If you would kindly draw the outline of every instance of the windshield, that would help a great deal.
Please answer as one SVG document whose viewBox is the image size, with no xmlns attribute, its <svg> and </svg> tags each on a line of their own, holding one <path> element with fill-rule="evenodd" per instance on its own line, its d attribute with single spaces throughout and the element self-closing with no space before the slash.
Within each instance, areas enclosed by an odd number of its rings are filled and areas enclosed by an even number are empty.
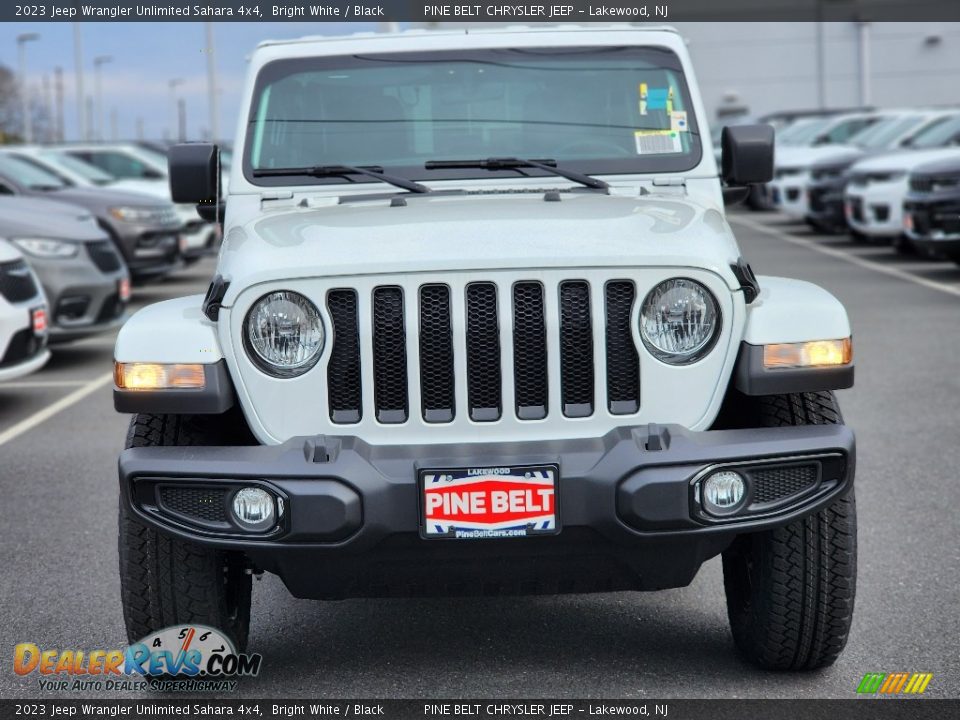
<svg viewBox="0 0 960 720">
<path fill-rule="evenodd" d="M 933 148 L 956 143 L 960 137 L 960 115 L 943 118 L 940 122 L 930 125 L 910 139 L 909 146 L 913 148 Z"/>
<path fill-rule="evenodd" d="M 61 189 L 69 185 L 59 176 L 45 169 L 41 166 L 7 154 L 0 154 L 0 173 L 20 185 L 33 190 Z"/>
<path fill-rule="evenodd" d="M 114 178 L 110 175 L 95 167 L 78 159 L 68 155 L 54 152 L 46 152 L 41 155 L 44 161 L 72 172 L 90 182 L 97 185 L 105 185 L 113 182 Z"/>
<path fill-rule="evenodd" d="M 929 115 L 908 115 L 885 118 L 850 137 L 849 143 L 865 149 L 879 149 L 889 147 L 903 137 L 929 121 Z"/>
<path fill-rule="evenodd" d="M 291 184 L 290 177 L 253 177 L 253 170 L 326 166 L 378 166 L 395 175 L 423 180 L 492 176 L 469 168 L 425 170 L 424 164 L 430 160 L 510 157 L 555 160 L 559 166 L 586 173 L 678 172 L 697 166 L 702 152 L 689 94 L 678 57 L 664 48 L 618 48 L 502 49 L 282 60 L 265 65 L 255 85 L 243 160 L 245 175 L 257 184 Z M 343 183 L 343 177 L 297 177 L 296 184 Z M 523 174 L 542 175 L 541 169 L 523 168 Z M 503 170 L 503 175 L 517 177 L 516 170 Z"/>
<path fill-rule="evenodd" d="M 808 144 L 814 140 L 831 122 L 831 118 L 813 118 L 815 119 L 799 120 L 791 124 L 782 131 L 777 134 L 777 142 L 784 145 L 799 146 Z"/>
</svg>

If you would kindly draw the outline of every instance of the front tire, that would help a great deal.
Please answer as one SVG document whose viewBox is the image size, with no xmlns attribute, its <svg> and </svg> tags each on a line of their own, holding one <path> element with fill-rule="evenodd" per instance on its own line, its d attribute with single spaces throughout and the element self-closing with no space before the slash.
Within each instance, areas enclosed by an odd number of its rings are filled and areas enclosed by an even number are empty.
<svg viewBox="0 0 960 720">
<path fill-rule="evenodd" d="M 122 607 L 128 638 L 132 644 L 150 633 L 173 625 L 186 624 L 204 624 L 218 629 L 230 638 L 239 652 L 246 647 L 249 631 L 251 596 L 251 578 L 244 555 L 207 548 L 178 540 L 160 533 L 141 522 L 132 515 L 121 499 L 119 519 L 119 553 Z M 215 427 L 219 416 L 203 416 L 141 415 L 132 417 L 126 447 L 165 446 L 189 446 L 221 444 L 220 429 Z"/>
<path fill-rule="evenodd" d="M 817 513 L 783 527 L 739 537 L 723 555 L 724 581 L 730 625 L 736 646 L 747 659 L 765 668 L 779 670 L 810 670 L 832 665 L 846 644 L 853 616 L 856 582 L 856 508 L 853 490 Z M 783 395 L 759 398 L 757 422 L 762 426 L 772 426 L 843 423 L 832 392 Z"/>
</svg>

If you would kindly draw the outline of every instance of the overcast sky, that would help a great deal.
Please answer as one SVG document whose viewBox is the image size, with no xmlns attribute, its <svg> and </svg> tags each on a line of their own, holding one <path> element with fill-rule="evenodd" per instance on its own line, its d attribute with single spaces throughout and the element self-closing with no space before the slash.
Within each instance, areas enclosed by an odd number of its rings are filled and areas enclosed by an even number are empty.
<svg viewBox="0 0 960 720">
<path fill-rule="evenodd" d="M 158 22 L 154 23 L 81 23 L 84 64 L 84 93 L 91 98 L 95 91 L 93 60 L 94 56 L 112 56 L 112 61 L 101 66 L 105 133 L 109 138 L 111 109 L 116 109 L 118 134 L 121 139 L 135 137 L 138 117 L 142 120 L 145 138 L 161 138 L 170 131 L 175 118 L 169 85 L 171 78 L 186 81 L 176 90 L 186 101 L 188 133 L 193 140 L 209 127 L 204 22 Z M 233 138 L 238 108 L 238 97 L 245 71 L 245 58 L 259 41 L 314 35 L 327 35 L 376 30 L 374 23 L 225 22 L 214 24 L 215 51 L 219 76 L 221 133 Z M 26 44 L 28 84 L 37 97 L 42 97 L 43 77 L 49 75 L 51 86 L 55 66 L 61 66 L 64 72 L 66 139 L 78 139 L 79 132 L 72 23 L 0 23 L 0 63 L 19 73 L 16 37 L 22 33 L 35 32 L 41 34 L 39 40 Z"/>
</svg>

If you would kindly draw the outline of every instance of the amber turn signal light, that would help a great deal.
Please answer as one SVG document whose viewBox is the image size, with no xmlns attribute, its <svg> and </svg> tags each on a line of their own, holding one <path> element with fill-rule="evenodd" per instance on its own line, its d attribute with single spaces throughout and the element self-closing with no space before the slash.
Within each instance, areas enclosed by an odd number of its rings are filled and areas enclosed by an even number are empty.
<svg viewBox="0 0 960 720">
<path fill-rule="evenodd" d="M 115 385 L 118 389 L 133 390 L 197 389 L 205 388 L 204 364 L 188 364 L 128 363 L 115 362 Z"/>
<path fill-rule="evenodd" d="M 764 346 L 764 367 L 770 369 L 800 368 L 813 367 L 831 367 L 847 365 L 852 362 L 852 338 L 833 340 L 823 340 L 784 344 L 770 344 Z"/>
</svg>

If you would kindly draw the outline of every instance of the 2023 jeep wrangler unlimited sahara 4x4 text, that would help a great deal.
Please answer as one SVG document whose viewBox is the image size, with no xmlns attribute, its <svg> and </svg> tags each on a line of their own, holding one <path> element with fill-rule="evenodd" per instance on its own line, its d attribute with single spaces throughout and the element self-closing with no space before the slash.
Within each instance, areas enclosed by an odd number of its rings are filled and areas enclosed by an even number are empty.
<svg viewBox="0 0 960 720">
<path fill-rule="evenodd" d="M 141 310 L 123 327 L 116 345 L 116 408 L 135 414 L 120 465 L 120 562 L 125 619 L 131 640 L 178 622 L 217 626 L 244 647 L 250 620 L 251 573 L 274 572 L 297 597 L 328 599 L 373 596 L 654 590 L 688 585 L 706 559 L 722 554 L 729 617 L 736 645 L 753 661 L 770 668 L 815 668 L 831 663 L 846 643 L 855 594 L 854 436 L 842 422 L 832 391 L 853 384 L 849 320 L 829 293 L 803 281 L 752 275 L 724 218 L 724 204 L 771 177 L 773 132 L 767 125 L 726 128 L 718 170 L 684 42 L 667 27 L 417 33 L 263 43 L 251 57 L 227 198 L 221 199 L 216 146 L 201 143 L 176 146 L 169 157 L 174 201 L 197 202 L 209 217 L 224 212 L 224 242 L 208 295 L 166 301 Z"/>
</svg>

